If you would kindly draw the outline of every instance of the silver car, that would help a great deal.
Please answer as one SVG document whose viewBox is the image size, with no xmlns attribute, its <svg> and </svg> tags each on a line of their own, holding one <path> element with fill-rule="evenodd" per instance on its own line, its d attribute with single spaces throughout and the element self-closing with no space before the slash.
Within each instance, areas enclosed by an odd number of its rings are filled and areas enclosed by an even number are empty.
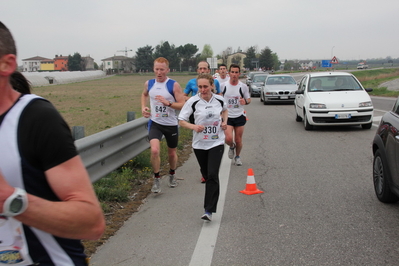
<svg viewBox="0 0 399 266">
<path fill-rule="evenodd" d="M 295 98 L 295 92 L 297 89 L 297 84 L 295 80 L 291 75 L 283 74 L 276 75 L 269 75 L 266 79 L 264 84 L 261 89 L 260 100 L 262 103 L 263 101 L 265 105 L 272 102 L 294 102 Z"/>
</svg>

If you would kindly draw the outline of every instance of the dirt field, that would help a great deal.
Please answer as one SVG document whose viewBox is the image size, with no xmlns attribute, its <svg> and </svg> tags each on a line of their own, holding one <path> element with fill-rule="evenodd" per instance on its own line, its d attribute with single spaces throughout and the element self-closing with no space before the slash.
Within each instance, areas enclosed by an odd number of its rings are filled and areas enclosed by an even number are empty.
<svg viewBox="0 0 399 266">
<path fill-rule="evenodd" d="M 154 76 L 127 75 L 125 76 L 115 76 L 91 81 L 67 84 L 32 88 L 34 93 L 41 96 L 52 102 L 66 120 L 70 127 L 77 126 L 84 126 L 85 130 L 85 135 L 87 136 L 124 123 L 127 121 L 127 112 L 132 111 L 136 112 L 136 118 L 141 117 L 140 97 L 146 81 Z M 194 76 L 173 76 L 172 78 L 178 81 L 183 88 L 184 88 L 189 79 L 196 77 Z"/>
</svg>

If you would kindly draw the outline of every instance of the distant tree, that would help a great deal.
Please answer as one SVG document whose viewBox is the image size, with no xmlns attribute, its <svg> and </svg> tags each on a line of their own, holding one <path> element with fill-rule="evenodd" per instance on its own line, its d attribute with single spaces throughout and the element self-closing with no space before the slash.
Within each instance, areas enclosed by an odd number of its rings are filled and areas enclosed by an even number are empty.
<svg viewBox="0 0 399 266">
<path fill-rule="evenodd" d="M 244 67 L 249 69 L 253 69 L 252 60 L 255 59 L 256 59 L 256 50 L 255 46 L 252 46 L 248 48 L 246 52 L 246 58 L 244 58 Z"/>
<path fill-rule="evenodd" d="M 82 71 L 82 58 L 80 54 L 76 52 L 73 56 L 69 55 L 68 58 L 68 70 L 71 71 Z"/>
<path fill-rule="evenodd" d="M 166 58 L 169 62 L 170 69 L 179 68 L 180 62 L 177 51 L 174 45 L 170 45 L 168 41 L 164 42 L 162 41 L 160 44 L 155 47 L 154 56 L 154 58 L 162 57 Z"/>
<path fill-rule="evenodd" d="M 213 51 L 210 44 L 205 44 L 199 58 L 201 60 L 206 60 L 208 58 L 212 58 L 213 56 Z"/>
<path fill-rule="evenodd" d="M 97 70 L 99 69 L 99 67 L 97 63 L 95 61 L 94 64 L 94 69 Z"/>
<path fill-rule="evenodd" d="M 287 59 L 284 64 L 284 70 L 291 70 L 291 66 L 292 67 L 294 66 L 290 63 L 292 62 L 287 62 Z"/>
<path fill-rule="evenodd" d="M 272 53 L 273 62 L 273 66 L 274 70 L 278 70 L 281 64 L 281 62 L 279 60 L 277 53 Z"/>
<path fill-rule="evenodd" d="M 137 49 L 136 53 L 135 62 L 136 70 L 139 71 L 151 71 L 153 68 L 153 63 L 154 59 L 153 54 L 153 49 L 151 46 L 147 45 L 148 46 L 141 47 Z"/>
<path fill-rule="evenodd" d="M 88 62 L 88 57 L 81 57 L 80 68 L 81 71 L 86 71 L 86 67 Z"/>
<path fill-rule="evenodd" d="M 271 49 L 268 47 L 266 47 L 266 48 L 262 50 L 260 55 L 259 58 L 259 65 L 262 69 L 263 68 L 269 69 L 274 68 L 274 60 Z"/>
<path fill-rule="evenodd" d="M 184 66 L 188 69 L 190 65 L 193 66 L 195 66 L 195 60 L 193 60 L 194 55 L 198 52 L 198 48 L 196 45 L 188 43 L 183 46 L 180 46 L 176 48 L 176 49 L 180 62 L 182 62 L 183 66 Z"/>
</svg>

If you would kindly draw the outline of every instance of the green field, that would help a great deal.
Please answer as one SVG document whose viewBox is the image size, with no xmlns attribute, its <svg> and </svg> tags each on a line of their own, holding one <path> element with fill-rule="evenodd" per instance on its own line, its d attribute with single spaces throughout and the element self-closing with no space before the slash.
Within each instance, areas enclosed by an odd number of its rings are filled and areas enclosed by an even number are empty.
<svg viewBox="0 0 399 266">
<path fill-rule="evenodd" d="M 374 90 L 368 94 L 378 96 L 395 97 L 399 96 L 399 91 L 388 91 L 386 87 L 379 88 L 379 85 L 387 81 L 393 80 L 399 78 L 399 68 L 389 68 L 387 69 L 365 70 L 360 71 L 356 71 L 352 73 L 357 77 L 362 84 L 364 88 L 371 88 Z"/>
</svg>

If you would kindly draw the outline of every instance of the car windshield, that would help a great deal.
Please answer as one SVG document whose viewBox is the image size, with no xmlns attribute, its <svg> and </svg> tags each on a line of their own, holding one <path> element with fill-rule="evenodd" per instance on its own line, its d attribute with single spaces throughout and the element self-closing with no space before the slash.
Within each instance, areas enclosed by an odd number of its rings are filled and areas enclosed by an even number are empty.
<svg viewBox="0 0 399 266">
<path fill-rule="evenodd" d="M 258 83 L 261 82 L 263 83 L 265 80 L 267 76 L 268 75 L 255 75 L 253 79 L 253 82 L 257 83 L 258 81 Z"/>
<path fill-rule="evenodd" d="M 343 91 L 362 90 L 362 89 L 359 83 L 351 76 L 327 76 L 323 77 L 311 77 L 309 81 L 309 84 L 308 91 L 316 92 L 329 91 Z"/>
<path fill-rule="evenodd" d="M 259 74 L 259 72 L 251 72 L 249 76 L 250 76 L 251 79 L 253 79 L 254 75 Z"/>
<path fill-rule="evenodd" d="M 266 82 L 266 85 L 274 85 L 291 84 L 296 84 L 295 80 L 292 77 L 288 76 L 272 76 L 274 77 L 269 77 Z"/>
</svg>

